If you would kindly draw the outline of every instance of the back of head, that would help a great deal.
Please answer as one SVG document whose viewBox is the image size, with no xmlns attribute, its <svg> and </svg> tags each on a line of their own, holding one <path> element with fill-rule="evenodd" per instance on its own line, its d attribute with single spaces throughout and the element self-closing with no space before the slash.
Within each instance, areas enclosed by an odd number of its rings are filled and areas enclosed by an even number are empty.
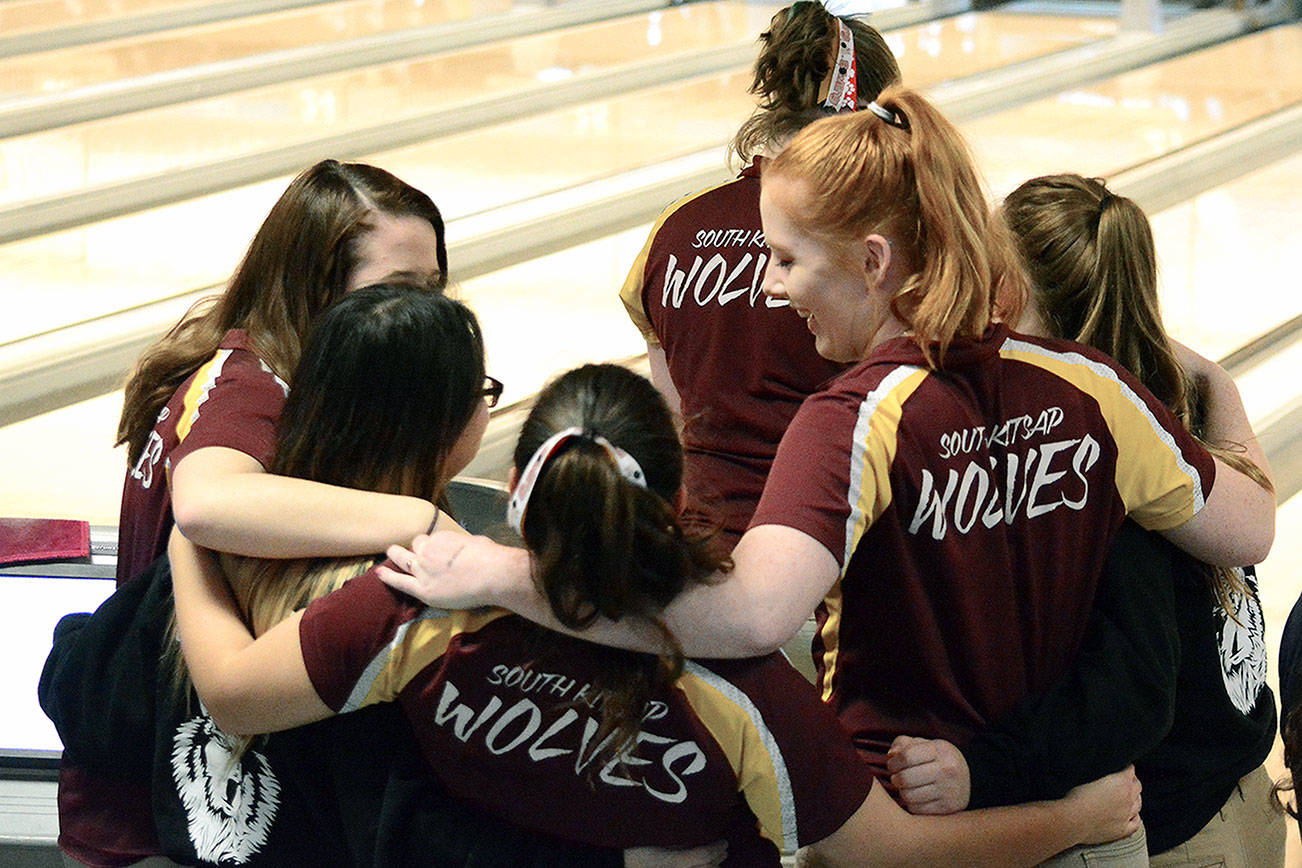
<svg viewBox="0 0 1302 868">
<path fill-rule="evenodd" d="M 438 289 L 446 280 L 446 255 L 442 216 L 429 197 L 384 170 L 369 165 L 325 160 L 304 171 L 291 182 L 261 225 L 224 293 L 199 316 L 186 319 L 146 352 L 131 377 L 118 436 L 133 456 L 142 448 L 158 412 L 183 380 L 214 353 L 228 329 L 246 328 L 255 351 L 280 377 L 289 380 L 306 338 L 317 317 L 349 290 L 351 277 L 359 262 L 361 244 L 375 214 L 428 220 L 438 236 L 437 258 L 441 272 Z"/>
<path fill-rule="evenodd" d="M 744 163 L 765 150 L 773 150 L 806 125 L 833 111 L 822 107 L 822 90 L 831 75 L 837 52 L 840 22 L 847 26 L 853 35 L 858 95 L 863 102 L 874 99 L 885 87 L 900 82 L 899 66 L 880 32 L 859 18 L 833 16 L 821 2 L 800 1 L 775 13 L 768 30 L 760 35 L 761 51 L 755 65 L 751 92 L 758 97 L 758 108 L 734 137 L 733 150 Z"/>
<path fill-rule="evenodd" d="M 269 472 L 357 489 L 437 500 L 448 478 L 445 460 L 480 406 L 484 379 L 483 341 L 475 316 L 463 305 L 439 293 L 403 285 L 378 285 L 356 290 L 329 310 L 312 333 L 297 368 L 295 381 L 278 424 L 276 454 Z M 317 581 L 323 563 L 318 561 L 238 559 L 231 570 L 231 582 L 256 627 L 272 624 L 321 591 Z"/>
<path fill-rule="evenodd" d="M 911 272 L 892 302 L 892 309 L 930 359 L 944 351 L 955 338 L 980 336 L 995 316 L 1015 322 L 1024 298 L 1023 280 L 1006 227 L 989 212 L 982 182 L 966 143 L 956 129 L 927 101 L 911 90 L 888 87 L 868 110 L 821 120 L 799 133 L 766 169 L 765 179 L 781 177 L 803 186 L 801 212 L 790 216 L 806 233 L 832 241 L 856 242 L 876 233 L 890 240 L 893 255 L 903 257 Z"/>
<path fill-rule="evenodd" d="M 1066 174 L 1036 178 L 1024 183 L 1006 197 L 1002 210 L 1027 271 L 1038 307 L 1048 328 L 1057 336 L 1093 346 L 1118 360 L 1188 425 L 1189 409 L 1185 378 L 1171 348 L 1162 323 L 1158 297 L 1156 255 L 1149 221 L 1140 207 L 1130 199 L 1110 193 L 1102 180 Z"/>
<path fill-rule="evenodd" d="M 604 697 L 598 743 L 609 733 L 617 733 L 616 747 L 637 733 L 645 703 L 653 686 L 680 673 L 683 659 L 677 643 L 660 618 L 660 611 L 684 589 L 727 563 L 706 534 L 683 530 L 675 506 L 682 480 L 682 450 L 672 414 L 651 382 L 615 364 L 585 365 L 561 376 L 543 389 L 521 431 L 514 456 L 515 469 L 523 476 L 513 497 L 526 499 L 520 531 L 534 557 L 535 580 L 561 624 L 579 630 L 597 617 L 640 617 L 659 628 L 668 652 L 663 666 L 652 658 L 611 650 L 602 655 L 603 670 L 596 682 Z M 559 434 L 565 437 L 543 457 L 529 492 L 527 469 L 542 447 Z M 622 472 L 617 462 L 621 450 L 633 459 Z"/>
<path fill-rule="evenodd" d="M 313 331 L 296 370 L 296 378 L 278 425 L 277 449 L 271 472 L 358 489 L 436 499 L 446 478 L 442 464 L 480 405 L 485 369 L 482 335 L 474 315 L 462 304 L 439 293 L 405 285 L 383 284 L 355 290 L 330 309 Z"/>
<path fill-rule="evenodd" d="M 616 619 L 630 615 L 652 618 L 685 587 L 717 565 L 680 526 L 674 505 L 682 482 L 682 450 L 673 418 L 658 391 L 645 379 L 615 364 L 587 365 L 567 373 L 550 383 L 540 394 L 521 431 L 514 455 L 516 470 L 522 472 L 541 445 L 558 432 L 573 428 L 583 433 L 564 442 L 539 470 L 520 529 L 528 547 L 536 554 L 538 579 L 558 618 L 569 627 L 583 627 L 598 615 Z M 645 488 L 625 478 L 599 437 L 631 456 L 644 475 Z"/>
</svg>

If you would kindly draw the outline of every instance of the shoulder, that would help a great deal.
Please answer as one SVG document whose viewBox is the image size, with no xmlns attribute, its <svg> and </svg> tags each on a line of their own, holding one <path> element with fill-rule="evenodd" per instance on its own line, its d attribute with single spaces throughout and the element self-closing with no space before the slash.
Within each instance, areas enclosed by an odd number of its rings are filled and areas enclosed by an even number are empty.
<svg viewBox="0 0 1302 868">
<path fill-rule="evenodd" d="M 729 180 L 689 194 L 674 202 L 663 211 L 653 229 L 653 234 L 669 233 L 673 234 L 689 229 L 693 231 L 719 219 L 727 218 L 730 222 L 736 222 L 739 206 L 753 201 L 754 222 L 758 223 L 758 206 L 760 186 L 758 178 L 743 177 Z"/>
</svg>

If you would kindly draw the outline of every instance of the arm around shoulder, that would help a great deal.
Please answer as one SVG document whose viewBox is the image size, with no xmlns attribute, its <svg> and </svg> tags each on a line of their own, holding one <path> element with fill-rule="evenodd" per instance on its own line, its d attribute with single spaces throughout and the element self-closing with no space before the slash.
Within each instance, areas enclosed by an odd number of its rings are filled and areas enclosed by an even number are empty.
<svg viewBox="0 0 1302 868">
<path fill-rule="evenodd" d="M 436 515 L 434 504 L 417 498 L 363 491 L 267 473 L 259 462 L 242 451 L 225 447 L 203 447 L 183 457 L 173 469 L 171 481 L 174 519 L 186 537 L 207 548 L 254 557 L 300 557 L 361 555 L 379 553 L 388 545 L 426 530 Z"/>
</svg>

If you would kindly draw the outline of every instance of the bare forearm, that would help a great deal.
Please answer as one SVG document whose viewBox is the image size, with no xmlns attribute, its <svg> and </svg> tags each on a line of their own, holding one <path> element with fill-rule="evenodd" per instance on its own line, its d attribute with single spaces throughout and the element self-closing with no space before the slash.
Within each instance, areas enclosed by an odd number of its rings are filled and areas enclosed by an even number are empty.
<svg viewBox="0 0 1302 868">
<path fill-rule="evenodd" d="M 183 459 L 173 479 L 173 502 L 176 521 L 188 538 L 205 548 L 248 556 L 276 558 L 362 555 L 382 552 L 389 544 L 408 540 L 427 529 L 436 512 L 433 503 L 416 498 L 349 489 L 300 479 L 272 475 L 253 469 L 236 455 L 204 455 L 210 450 L 201 450 Z M 196 465 L 191 462 L 215 457 L 217 461 Z"/>
<path fill-rule="evenodd" d="M 880 787 L 875 787 L 857 813 L 840 830 L 812 847 L 816 864 L 839 866 L 926 866 L 952 864 L 998 868 L 1021 865 L 1033 866 L 1087 838 L 1082 817 L 1070 809 L 1066 801 L 1034 803 L 1012 807 L 963 812 L 939 817 L 908 816 Z"/>
<path fill-rule="evenodd" d="M 749 530 L 734 552 L 735 568 L 681 594 L 663 613 L 666 623 L 690 657 L 748 657 L 773 651 L 794 635 L 838 576 L 837 564 L 828 550 L 809 536 L 790 528 L 772 525 Z M 436 534 L 416 538 L 413 551 L 395 546 L 388 551 L 394 562 L 414 573 L 409 575 L 382 568 L 378 574 L 386 583 L 431 605 L 448 608 L 471 608 L 483 605 L 500 605 L 542 625 L 599 643 L 654 653 L 663 650 L 658 632 L 645 623 L 602 621 L 581 632 L 562 629 L 532 582 L 528 552 L 496 545 L 485 539 Z"/>
</svg>

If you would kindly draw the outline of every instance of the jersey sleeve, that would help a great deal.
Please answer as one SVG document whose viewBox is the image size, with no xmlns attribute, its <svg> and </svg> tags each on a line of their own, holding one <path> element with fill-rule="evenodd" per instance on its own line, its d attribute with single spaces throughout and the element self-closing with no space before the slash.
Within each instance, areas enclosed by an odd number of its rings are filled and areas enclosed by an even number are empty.
<svg viewBox="0 0 1302 868">
<path fill-rule="evenodd" d="M 1211 456 L 1157 398 L 1124 371 L 1119 371 L 1115 389 L 1104 389 L 1100 400 L 1113 431 L 1118 450 L 1116 485 L 1129 517 L 1148 530 L 1161 531 L 1179 526 L 1201 511 L 1214 484 L 1216 469 Z"/>
<path fill-rule="evenodd" d="M 1157 398 L 1127 371 L 1096 350 L 1067 342 L 1045 345 L 1016 338 L 1006 342 L 1000 355 L 1050 370 L 1095 400 L 1117 448 L 1115 487 L 1129 517 L 1148 530 L 1165 530 L 1182 525 L 1202 509 L 1215 481 L 1215 465 L 1211 456 Z"/>
<path fill-rule="evenodd" d="M 392 701 L 418 672 L 443 656 L 456 629 L 458 616 L 465 614 L 428 608 L 381 583 L 374 570 L 345 583 L 342 587 L 308 605 L 299 626 L 300 644 L 309 677 L 322 701 L 336 713 L 351 711 L 377 702 Z"/>
<path fill-rule="evenodd" d="M 647 262 L 661 225 L 659 220 L 651 231 L 647 240 L 632 266 L 620 292 L 620 298 L 630 318 L 649 345 L 659 345 L 659 340 L 645 308 L 644 295 Z"/>
<path fill-rule="evenodd" d="M 785 853 L 819 841 L 838 830 L 861 807 L 873 785 L 872 771 L 857 753 L 830 708 L 820 700 L 813 686 L 778 654 L 755 660 L 689 662 L 679 684 L 696 713 L 730 761 L 737 779 L 737 788 L 758 820 L 761 833 Z"/>
<path fill-rule="evenodd" d="M 276 422 L 283 408 L 288 387 L 252 353 L 237 349 L 223 349 L 197 371 L 185 393 L 182 409 L 176 424 L 177 444 L 168 455 L 168 467 L 173 468 L 187 455 L 203 447 L 218 446 L 234 449 L 249 455 L 265 467 L 269 466 L 274 454 Z"/>
<path fill-rule="evenodd" d="M 802 531 L 822 543 L 844 568 L 860 536 L 889 506 L 893 497 L 890 476 L 904 404 L 925 378 L 925 372 L 907 365 L 891 369 L 865 396 L 850 388 L 834 388 L 810 396 L 802 405 L 783 436 L 750 527 L 773 523 Z"/>
</svg>

